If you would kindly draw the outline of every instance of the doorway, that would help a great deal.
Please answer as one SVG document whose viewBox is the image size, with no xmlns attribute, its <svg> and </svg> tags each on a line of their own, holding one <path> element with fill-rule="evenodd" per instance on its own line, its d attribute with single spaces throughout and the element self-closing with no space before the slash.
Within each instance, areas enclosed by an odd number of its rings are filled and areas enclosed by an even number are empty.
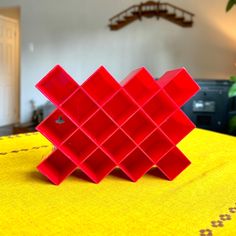
<svg viewBox="0 0 236 236">
<path fill-rule="evenodd" d="M 12 18 L 2 14 L 2 9 L 0 9 L 0 127 L 13 124 L 19 122 L 19 76 L 19 20 Z"/>
</svg>

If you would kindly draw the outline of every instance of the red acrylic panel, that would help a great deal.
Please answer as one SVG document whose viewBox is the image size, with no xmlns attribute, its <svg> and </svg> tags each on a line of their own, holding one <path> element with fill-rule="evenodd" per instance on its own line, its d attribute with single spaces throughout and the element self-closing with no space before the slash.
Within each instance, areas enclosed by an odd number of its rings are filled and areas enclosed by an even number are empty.
<svg viewBox="0 0 236 236">
<path fill-rule="evenodd" d="M 189 133 L 196 127 L 184 113 L 182 110 L 177 110 L 175 113 L 160 126 L 161 130 L 176 144 L 179 142 Z"/>
<path fill-rule="evenodd" d="M 112 119 L 120 125 L 124 123 L 136 110 L 137 112 L 138 107 L 123 90 L 121 90 L 115 94 L 103 107 L 103 108 Z"/>
<path fill-rule="evenodd" d="M 170 180 L 172 180 L 181 173 L 184 169 L 188 167 L 191 163 L 186 157 L 178 148 L 175 147 L 172 149 L 164 156 L 158 161 L 156 165 L 161 172 Z"/>
<path fill-rule="evenodd" d="M 109 154 L 115 163 L 118 164 L 122 161 L 124 157 L 136 147 L 135 143 L 122 131 L 119 128 L 117 131 L 108 138 L 109 139 L 105 141 L 102 146 Z"/>
<path fill-rule="evenodd" d="M 150 170 L 153 165 L 153 163 L 143 151 L 140 150 L 142 149 L 137 148 L 127 156 L 119 165 L 119 166 L 130 179 L 135 182 L 140 178 L 149 170 Z"/>
<path fill-rule="evenodd" d="M 36 86 L 50 101 L 56 105 L 59 105 L 67 99 L 71 94 L 71 93 L 75 91 L 79 86 L 72 78 L 61 66 L 58 65 L 52 69 Z"/>
<path fill-rule="evenodd" d="M 157 129 L 146 138 L 145 139 L 140 145 L 140 146 L 144 152 L 148 155 L 151 160 L 155 163 L 160 159 L 164 156 L 163 155 L 167 153 L 174 145 L 166 135 L 158 129 Z"/>
<path fill-rule="evenodd" d="M 83 90 L 84 89 L 79 89 L 71 95 L 61 106 L 61 108 L 65 113 L 69 115 L 69 116 L 76 124 L 80 125 L 84 122 L 92 115 L 98 110 L 98 106 L 96 104 Z"/>
<path fill-rule="evenodd" d="M 148 114 L 150 118 L 152 118 L 157 125 L 159 125 L 171 115 L 174 111 L 178 109 L 178 108 L 176 105 L 164 91 L 160 91 L 152 97 L 151 98 L 151 99 L 146 102 L 143 107 L 144 111 Z"/>
<path fill-rule="evenodd" d="M 76 130 L 76 126 L 61 110 L 57 109 L 55 111 L 51 113 L 48 117 L 37 126 L 37 130 L 41 133 L 48 139 L 57 146 L 59 145 Z"/>
<path fill-rule="evenodd" d="M 192 79 L 190 75 L 184 68 L 179 68 L 181 69 L 178 69 L 166 72 L 158 81 L 158 83 L 169 95 L 175 102 L 179 107 L 184 105 L 191 97 L 197 93 L 200 88 L 199 87 L 196 82 Z"/>
<path fill-rule="evenodd" d="M 93 181 L 96 183 L 98 183 L 113 170 L 116 166 L 116 165 L 105 152 L 98 148 L 79 166 L 84 173 Z"/>
<path fill-rule="evenodd" d="M 83 83 L 82 86 L 86 91 L 97 103 L 101 105 L 105 103 L 114 93 L 120 89 L 120 85 L 119 84 L 106 69 L 102 66 Z"/>
<path fill-rule="evenodd" d="M 140 178 L 151 168 L 156 165 L 165 176 L 170 180 L 174 178 L 191 163 L 176 146 L 195 126 L 183 112 L 180 108 L 199 88 L 189 75 L 184 68 L 168 72 L 156 82 L 152 76 L 144 67 L 133 71 L 120 85 L 105 68 L 101 67 L 94 73 L 80 86 L 59 66 L 57 66 L 37 84 L 37 88 L 56 105 L 56 110 L 38 125 L 37 129 L 58 148 L 38 166 L 39 171 L 55 184 L 59 184 L 77 168 L 81 169 L 93 182 L 98 183 L 112 171 L 115 167 L 119 167 L 132 181 L 136 181 Z"/>
<path fill-rule="evenodd" d="M 62 152 L 66 154 L 74 163 L 78 165 L 87 158 L 87 156 L 97 148 L 97 145 L 81 130 L 79 129 L 71 135 L 59 148 Z"/>
<path fill-rule="evenodd" d="M 153 95 L 160 89 L 158 84 L 155 81 L 151 74 L 144 68 L 140 68 L 130 73 L 122 82 L 124 88 L 133 98 L 138 104 L 143 105 L 147 100 L 149 98 Z"/>
<path fill-rule="evenodd" d="M 103 141 L 117 129 L 117 127 L 115 123 L 101 110 L 98 110 L 82 127 L 82 128 L 91 138 L 95 140 L 95 142 L 99 144 Z"/>
<path fill-rule="evenodd" d="M 157 127 L 155 125 L 142 110 L 140 110 L 138 111 L 132 115 L 122 127 L 123 130 L 138 144 L 148 135 Z"/>
<path fill-rule="evenodd" d="M 53 183 L 57 185 L 59 184 L 77 168 L 77 165 L 73 163 L 70 159 L 60 151 L 59 150 L 55 150 L 45 159 L 37 166 L 38 170 L 44 175 Z"/>
</svg>

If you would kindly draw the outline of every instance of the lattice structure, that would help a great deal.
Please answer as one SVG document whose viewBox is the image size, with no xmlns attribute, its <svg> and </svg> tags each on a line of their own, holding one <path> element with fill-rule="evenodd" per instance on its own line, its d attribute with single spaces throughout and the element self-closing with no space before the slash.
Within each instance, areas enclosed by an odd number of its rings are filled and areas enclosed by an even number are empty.
<svg viewBox="0 0 236 236">
<path fill-rule="evenodd" d="M 144 67 L 133 71 L 120 85 L 105 68 L 101 67 L 80 86 L 59 66 L 55 66 L 36 86 L 56 107 L 55 111 L 46 118 L 36 129 L 55 145 L 55 150 L 38 166 L 38 170 L 52 182 L 57 185 L 79 167 L 93 182 L 98 183 L 116 167 L 120 168 L 132 181 L 136 181 L 155 165 L 169 180 L 173 179 L 185 169 L 191 163 L 175 145 L 186 136 L 195 126 L 182 111 L 180 107 L 200 89 L 184 68 L 166 72 L 157 82 Z"/>
</svg>

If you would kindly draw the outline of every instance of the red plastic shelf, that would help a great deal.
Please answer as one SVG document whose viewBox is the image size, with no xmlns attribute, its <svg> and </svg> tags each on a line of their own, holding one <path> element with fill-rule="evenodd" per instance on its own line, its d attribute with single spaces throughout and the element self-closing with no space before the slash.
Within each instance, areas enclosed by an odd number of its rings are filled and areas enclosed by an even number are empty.
<svg viewBox="0 0 236 236">
<path fill-rule="evenodd" d="M 117 129 L 117 125 L 114 123 L 110 117 L 109 118 L 105 112 L 100 109 L 82 126 L 82 129 L 93 139 L 94 139 L 97 144 L 101 144 L 104 140 L 108 138 L 110 134 L 114 132 Z"/>
<path fill-rule="evenodd" d="M 113 170 L 116 166 L 116 165 L 106 153 L 99 148 L 97 148 L 79 167 L 90 179 L 96 183 L 98 183 Z"/>
<path fill-rule="evenodd" d="M 104 104 L 114 93 L 120 89 L 120 85 L 112 76 L 102 65 L 98 70 L 87 79 L 82 85 L 82 86 L 93 99 L 100 105 Z"/>
<path fill-rule="evenodd" d="M 140 69 L 135 70 L 128 75 L 121 83 L 123 87 L 137 103 L 141 105 L 146 102 L 148 98 L 149 98 L 157 92 L 160 88 L 159 86 L 148 71 L 144 68 L 140 68 Z"/>
<path fill-rule="evenodd" d="M 114 133 L 104 142 L 102 146 L 104 150 L 108 153 L 112 160 L 117 164 L 119 164 L 127 154 L 133 150 L 136 146 L 135 143 L 121 130 L 119 129 Z"/>
<path fill-rule="evenodd" d="M 160 127 L 163 132 L 171 139 L 174 144 L 176 144 L 179 142 L 189 133 L 195 128 L 195 126 L 184 113 L 182 110 L 178 110 L 168 118 Z"/>
<path fill-rule="evenodd" d="M 119 166 L 130 179 L 135 182 L 136 181 L 141 177 L 149 170 L 151 169 L 154 164 L 151 160 L 141 149 L 137 148 L 127 156 L 119 165 Z"/>
<path fill-rule="evenodd" d="M 77 127 L 63 112 L 59 109 L 57 109 L 43 121 L 37 126 L 37 130 L 40 132 L 56 146 L 58 146 L 67 138 L 77 129 Z"/>
<path fill-rule="evenodd" d="M 74 163 L 78 165 L 87 158 L 87 156 L 93 152 L 97 147 L 97 145 L 81 130 L 79 129 L 71 135 L 59 148 L 62 152 L 66 154 Z"/>
<path fill-rule="evenodd" d="M 128 94 L 127 94 L 122 90 L 120 90 L 103 106 L 103 108 L 107 113 L 114 121 L 120 125 L 124 123 L 134 112 L 138 110 L 138 106 L 134 103 Z"/>
<path fill-rule="evenodd" d="M 178 148 L 175 147 L 172 149 L 156 163 L 157 166 L 162 173 L 170 180 L 174 179 L 177 175 L 190 165 L 191 163 L 186 157 Z"/>
<path fill-rule="evenodd" d="M 50 155 L 39 164 L 38 170 L 52 182 L 57 185 L 79 167 L 93 182 L 98 183 L 115 168 L 119 167 L 132 181 L 136 181 L 154 166 L 160 170 L 168 180 L 172 180 L 182 172 L 191 162 L 185 156 L 176 146 L 195 126 L 181 110 L 181 106 L 200 89 L 184 68 L 167 72 L 157 82 L 145 68 L 138 69 L 130 74 L 119 84 L 105 68 L 101 67 L 80 86 L 58 65 L 49 72 L 36 86 L 48 99 L 56 105 L 55 111 L 46 118 L 37 128 L 43 135 L 53 143 L 56 148 Z"/>
<path fill-rule="evenodd" d="M 179 69 L 178 69 L 166 72 L 158 81 L 158 83 L 167 93 L 174 101 L 178 106 L 182 106 L 199 90 L 199 86 L 193 81 L 190 75 L 185 69 L 181 68 Z"/>
<path fill-rule="evenodd" d="M 165 134 L 158 129 L 157 129 L 147 137 L 144 140 L 140 145 L 141 149 L 145 152 L 154 163 L 157 163 L 163 156 L 165 154 L 174 146 L 173 144 Z"/>
<path fill-rule="evenodd" d="M 79 86 L 62 67 L 58 66 L 57 66 L 51 70 L 36 86 L 50 101 L 56 105 L 59 105 L 69 97 Z"/>
<path fill-rule="evenodd" d="M 153 119 L 156 124 L 159 125 L 171 115 L 177 109 L 176 105 L 169 97 L 166 93 L 165 91 L 160 91 L 152 97 L 151 98 L 151 99 L 146 102 L 143 107 L 143 108 L 147 115 L 148 114 L 151 119 Z"/>
<path fill-rule="evenodd" d="M 38 166 L 38 170 L 42 173 L 50 180 L 55 184 L 57 185 L 59 184 L 69 175 L 76 169 L 77 169 L 77 165 L 74 163 L 65 155 L 60 151 L 58 149 L 54 151 Z"/>
<path fill-rule="evenodd" d="M 138 144 L 149 134 L 157 127 L 155 125 L 142 110 L 139 110 L 130 117 L 122 127 L 122 128 L 126 133 L 128 135 Z"/>
<path fill-rule="evenodd" d="M 80 88 L 73 93 L 61 106 L 61 108 L 64 112 L 65 113 L 69 115 L 74 122 L 78 125 L 82 124 L 84 122 L 92 115 L 98 110 L 98 106 L 96 104 L 87 94 L 84 90 Z"/>
</svg>

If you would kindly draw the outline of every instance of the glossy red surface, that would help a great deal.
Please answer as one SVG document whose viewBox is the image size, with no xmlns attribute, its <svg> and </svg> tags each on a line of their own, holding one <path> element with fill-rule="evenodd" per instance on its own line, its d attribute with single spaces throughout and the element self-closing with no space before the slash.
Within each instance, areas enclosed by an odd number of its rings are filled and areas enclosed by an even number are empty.
<svg viewBox="0 0 236 236">
<path fill-rule="evenodd" d="M 120 168 L 132 181 L 136 181 L 155 165 L 170 181 L 178 175 L 191 163 L 176 146 L 195 126 L 181 110 L 181 106 L 199 90 L 198 86 L 184 68 L 166 72 L 157 82 L 145 68 L 137 69 L 131 73 L 119 84 L 105 68 L 101 67 L 94 73 L 80 86 L 58 65 L 43 78 L 36 86 L 50 101 L 56 105 L 56 110 L 45 119 L 36 129 L 54 144 L 57 149 L 39 164 L 38 170 L 57 186 L 76 169 L 80 168 L 93 182 L 98 183 L 116 167 Z"/>
</svg>

